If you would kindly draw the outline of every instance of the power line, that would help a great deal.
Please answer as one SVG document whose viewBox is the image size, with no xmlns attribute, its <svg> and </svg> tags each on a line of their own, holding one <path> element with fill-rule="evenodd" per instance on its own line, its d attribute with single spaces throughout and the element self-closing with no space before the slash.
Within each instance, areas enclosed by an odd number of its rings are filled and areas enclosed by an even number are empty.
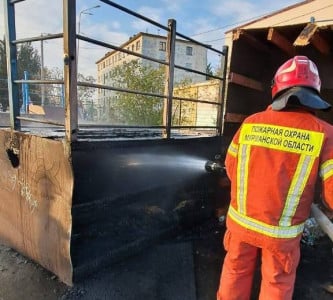
<svg viewBox="0 0 333 300">
<path fill-rule="evenodd" d="M 270 14 L 271 13 L 267 13 L 262 15 L 257 16 L 247 19 L 243 20 L 233 23 L 225 25 L 224 26 L 209 30 L 191 35 L 192 37 L 216 31 L 220 30 L 233 26 L 244 23 L 263 17 Z"/>
<path fill-rule="evenodd" d="M 192 37 L 220 30 L 233 26 L 240 24 L 243 24 L 251 21 L 254 20 L 262 18 L 271 14 L 275 12 L 273 11 L 271 11 L 271 12 L 256 16 L 257 17 L 252 17 L 248 19 L 247 19 L 220 27 L 213 29 L 197 33 L 193 35 L 191 35 Z M 311 11 L 307 13 L 293 17 L 293 19 L 297 19 L 305 16 L 310 15 L 314 13 L 328 8 L 333 6 L 333 4 L 331 4 L 316 10 Z M 279 25 L 284 23 L 290 20 L 291 19 L 287 19 L 274 24 L 272 24 L 272 26 Z M 223 40 L 223 38 L 219 39 L 217 40 Z M 212 40 L 211 42 L 214 41 L 218 41 L 216 40 Z M 206 41 L 209 42 L 211 41 Z"/>
<path fill-rule="evenodd" d="M 213 40 L 205 41 L 202 43 L 211 43 L 223 40 L 227 39 L 224 37 L 216 39 Z"/>
<path fill-rule="evenodd" d="M 296 19 L 309 15 L 313 14 L 314 13 L 328 8 L 333 6 L 333 4 L 329 5 L 328 5 L 319 9 L 311 11 L 307 13 L 294 17 L 293 16 L 293 20 Z M 279 25 L 284 23 L 290 20 L 289 18 L 288 20 L 285 20 L 274 24 L 271 26 Z"/>
<path fill-rule="evenodd" d="M 324 7 L 320 8 L 316 10 L 313 10 L 307 13 L 299 15 L 293 18 L 293 19 L 297 19 L 305 16 L 310 15 L 314 13 L 328 8 L 333 6 L 333 4 L 331 4 Z M 239 23 L 235 23 L 231 25 L 226 25 L 217 29 L 213 29 L 208 31 L 197 34 L 196 35 L 207 33 L 214 31 L 220 30 L 220 29 L 239 24 Z M 222 38 L 206 41 L 202 42 L 205 43 L 210 43 L 225 40 L 226 38 L 227 37 L 222 37 Z M 271 25 L 272 26 L 280 25 L 290 20 L 288 19 L 287 19 Z M 240 23 L 243 23 L 250 21 L 251 20 L 254 18 L 252 18 Z M 257 17 L 253 19 L 256 19 L 261 17 Z M 267 14 L 260 16 L 262 17 L 266 15 Z"/>
</svg>

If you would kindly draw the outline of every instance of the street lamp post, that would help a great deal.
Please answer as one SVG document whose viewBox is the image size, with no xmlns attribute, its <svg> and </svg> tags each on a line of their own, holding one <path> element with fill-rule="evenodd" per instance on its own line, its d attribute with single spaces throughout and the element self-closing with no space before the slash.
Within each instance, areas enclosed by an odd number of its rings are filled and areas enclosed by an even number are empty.
<svg viewBox="0 0 333 300">
<path fill-rule="evenodd" d="M 100 7 L 100 5 L 96 5 L 96 6 L 91 7 L 80 11 L 79 15 L 78 26 L 78 34 L 82 33 L 81 32 L 81 19 L 83 14 L 89 15 L 93 15 L 93 13 L 89 12 L 92 10 Z M 78 66 L 79 50 L 79 45 L 80 39 L 78 39 L 77 44 L 77 68 Z"/>
</svg>

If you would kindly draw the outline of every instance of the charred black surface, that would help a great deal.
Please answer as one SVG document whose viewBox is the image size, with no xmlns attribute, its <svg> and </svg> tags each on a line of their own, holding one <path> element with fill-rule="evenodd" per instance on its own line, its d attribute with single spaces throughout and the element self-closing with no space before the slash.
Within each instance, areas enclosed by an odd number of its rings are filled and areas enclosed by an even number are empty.
<svg viewBox="0 0 333 300">
<path fill-rule="evenodd" d="M 72 210 L 73 224 L 72 232 L 71 253 L 75 280 L 103 266 L 134 254 L 152 244 L 174 235 L 185 228 L 190 228 L 211 217 L 214 213 L 214 209 L 217 185 L 216 178 L 205 171 L 205 161 L 221 151 L 221 141 L 218 137 L 177 140 L 86 141 L 73 145 L 72 160 L 75 180 Z"/>
</svg>

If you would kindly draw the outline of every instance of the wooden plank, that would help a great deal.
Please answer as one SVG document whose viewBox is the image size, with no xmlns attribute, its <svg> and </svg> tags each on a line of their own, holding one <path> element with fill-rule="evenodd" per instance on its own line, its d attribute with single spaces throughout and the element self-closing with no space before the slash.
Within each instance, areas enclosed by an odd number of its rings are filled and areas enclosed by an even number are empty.
<svg viewBox="0 0 333 300">
<path fill-rule="evenodd" d="M 315 23 L 310 23 L 306 25 L 306 26 L 301 32 L 293 44 L 295 46 L 305 46 L 309 44 L 310 42 L 310 40 L 315 33 L 318 27 Z"/>
<path fill-rule="evenodd" d="M 323 38 L 318 30 L 318 27 L 316 23 L 309 23 L 302 31 L 293 44 L 295 46 L 306 46 L 310 44 L 310 43 L 321 53 L 327 56 L 330 52 L 330 46 L 328 42 Z"/>
<path fill-rule="evenodd" d="M 296 52 L 295 53 L 295 49 L 290 41 L 280 33 L 274 28 L 269 28 L 268 34 L 267 36 L 267 40 L 270 41 L 290 56 L 294 56 Z"/>
<path fill-rule="evenodd" d="M 262 83 L 256 80 L 252 79 L 248 77 L 234 72 L 230 72 L 229 77 L 229 82 L 232 83 L 233 83 L 246 87 L 260 91 L 264 91 Z"/>
<path fill-rule="evenodd" d="M 247 116 L 247 115 L 242 114 L 230 113 L 226 113 L 225 118 L 225 122 L 238 123 L 242 123 Z"/>
<path fill-rule="evenodd" d="M 0 240 L 9 246 L 38 263 L 58 276 L 60 280 L 70 285 L 72 284 L 72 268 L 70 252 L 70 243 L 72 223 L 71 212 L 73 185 L 73 176 L 69 158 L 66 153 L 65 146 L 63 142 L 16 132 L 0 130 L 0 142 L 3 146 L 0 151 Z"/>
<path fill-rule="evenodd" d="M 241 37 L 246 40 L 248 44 L 249 44 L 254 48 L 260 51 L 265 52 L 269 52 L 269 48 L 258 39 L 244 30 L 242 29 L 238 29 L 233 32 L 233 39 L 234 41 L 240 39 Z"/>
<path fill-rule="evenodd" d="M 29 114 L 45 115 L 45 112 L 42 106 L 39 105 L 29 104 L 28 109 Z"/>
</svg>

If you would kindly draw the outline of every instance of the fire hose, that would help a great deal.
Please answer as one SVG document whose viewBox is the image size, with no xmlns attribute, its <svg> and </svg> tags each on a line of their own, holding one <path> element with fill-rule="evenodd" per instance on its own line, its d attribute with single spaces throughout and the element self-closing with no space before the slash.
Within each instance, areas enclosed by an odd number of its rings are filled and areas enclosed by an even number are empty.
<svg viewBox="0 0 333 300">
<path fill-rule="evenodd" d="M 322 231 L 326 233 L 329 238 L 333 241 L 333 225 L 331 221 L 320 209 L 317 204 L 312 204 L 311 207 L 311 213 L 314 218 L 322 230 Z"/>
</svg>

